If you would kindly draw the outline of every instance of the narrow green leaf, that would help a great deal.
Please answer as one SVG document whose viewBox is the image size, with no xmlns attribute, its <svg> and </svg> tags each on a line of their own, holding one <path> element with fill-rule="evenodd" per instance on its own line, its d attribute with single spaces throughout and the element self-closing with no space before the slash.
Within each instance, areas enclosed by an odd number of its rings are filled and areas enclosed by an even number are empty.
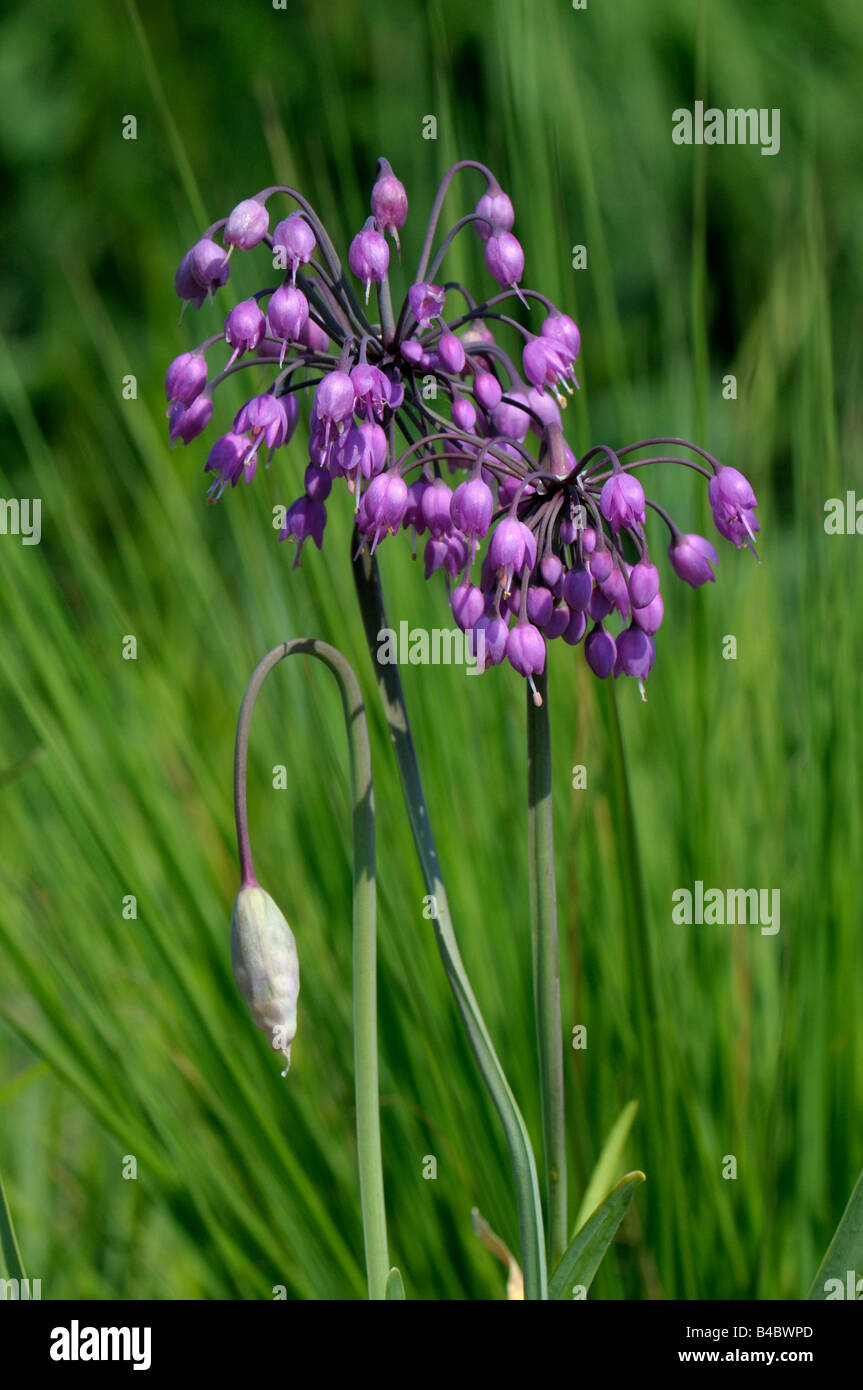
<svg viewBox="0 0 863 1390">
<path fill-rule="evenodd" d="M 9 1208 L 1 1175 L 0 1176 L 0 1278 L 23 1280 L 26 1276 Z"/>
<path fill-rule="evenodd" d="M 573 1236 L 580 1230 L 590 1215 L 608 1195 L 614 1185 L 614 1178 L 621 1165 L 624 1148 L 638 1108 L 638 1102 L 634 1100 L 626 1104 L 611 1129 L 587 1185 L 573 1228 Z"/>
<path fill-rule="evenodd" d="M 639 1170 L 624 1176 L 577 1234 L 554 1272 L 549 1283 L 549 1300 L 570 1299 L 573 1285 L 582 1285 L 587 1290 L 635 1194 L 635 1190 L 645 1179 L 645 1174 Z"/>
<path fill-rule="evenodd" d="M 825 1300 L 827 1296 L 826 1284 L 828 1280 L 837 1279 L 842 1283 L 843 1296 L 847 1296 L 848 1273 L 852 1271 L 855 1298 L 857 1281 L 863 1274 L 863 1172 L 861 1172 L 840 1222 L 825 1255 L 808 1295 L 809 1300 Z"/>
<path fill-rule="evenodd" d="M 397 1267 L 392 1267 L 386 1282 L 385 1296 L 386 1300 L 405 1300 L 406 1296 L 402 1277 Z"/>
</svg>

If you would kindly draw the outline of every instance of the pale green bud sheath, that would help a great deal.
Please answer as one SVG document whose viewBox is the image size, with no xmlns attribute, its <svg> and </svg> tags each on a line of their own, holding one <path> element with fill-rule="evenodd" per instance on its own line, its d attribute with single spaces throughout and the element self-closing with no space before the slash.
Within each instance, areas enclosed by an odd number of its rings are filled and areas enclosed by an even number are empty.
<svg viewBox="0 0 863 1390">
<path fill-rule="evenodd" d="M 250 722 L 257 698 L 266 677 L 283 658 L 296 654 L 312 655 L 329 667 L 339 686 L 348 739 L 353 842 L 353 1024 L 359 1177 L 369 1298 L 384 1300 L 389 1271 L 379 1118 L 376 975 L 376 897 L 374 803 L 367 721 L 359 685 L 352 667 L 336 649 L 323 641 L 300 639 L 278 645 L 259 663 L 248 685 L 238 718 L 234 771 L 235 814 L 242 884 L 232 919 L 232 958 L 236 980 L 256 1025 L 268 1034 L 288 1059 L 295 1030 L 299 975 L 293 934 L 279 908 L 257 883 L 252 859 L 247 812 L 247 763 Z"/>
</svg>

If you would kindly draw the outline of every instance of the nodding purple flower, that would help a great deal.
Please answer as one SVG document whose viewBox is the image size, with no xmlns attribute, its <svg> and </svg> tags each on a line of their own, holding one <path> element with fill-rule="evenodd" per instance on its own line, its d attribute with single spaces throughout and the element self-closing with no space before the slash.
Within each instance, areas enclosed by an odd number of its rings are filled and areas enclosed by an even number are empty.
<svg viewBox="0 0 863 1390">
<path fill-rule="evenodd" d="M 283 251 L 285 267 L 291 269 L 292 283 L 295 283 L 297 270 L 300 265 L 305 265 L 310 261 L 316 245 L 316 238 L 313 230 L 299 213 L 293 213 L 277 225 L 273 233 L 273 252 Z"/>
<path fill-rule="evenodd" d="M 363 497 L 358 519 L 358 524 L 367 537 L 371 536 L 373 552 L 382 536 L 395 533 L 405 514 L 408 498 L 408 489 L 403 479 L 397 474 L 380 474 L 372 480 Z"/>
<path fill-rule="evenodd" d="M 351 270 L 363 284 L 365 289 L 365 301 L 368 305 L 371 283 L 381 283 L 387 274 L 389 264 L 389 248 L 383 235 L 373 225 L 374 219 L 369 219 L 365 226 L 353 239 L 350 246 L 348 259 Z"/>
<path fill-rule="evenodd" d="M 604 592 L 602 588 L 597 586 L 592 590 L 587 607 L 587 615 L 595 622 L 602 622 L 613 610 L 615 605 L 612 597 Z"/>
<path fill-rule="evenodd" d="M 369 479 L 382 470 L 386 456 L 386 436 L 379 425 L 369 422 L 350 425 L 332 445 L 328 456 L 329 466 L 334 474 L 354 479 L 361 478 Z"/>
<path fill-rule="evenodd" d="M 487 535 L 494 511 L 494 500 L 490 487 L 480 478 L 473 478 L 458 485 L 452 497 L 451 512 L 453 523 L 470 539 L 483 538 Z"/>
<path fill-rule="evenodd" d="M 447 371 L 458 375 L 465 369 L 466 356 L 463 344 L 457 336 L 449 332 L 444 332 L 437 342 L 437 354 L 440 362 Z"/>
<path fill-rule="evenodd" d="M 559 600 L 554 603 L 551 615 L 543 628 L 543 633 L 547 640 L 552 640 L 563 635 L 569 627 L 572 616 L 567 604 L 563 600 Z"/>
<path fill-rule="evenodd" d="M 404 529 L 413 528 L 417 536 L 424 534 L 426 526 L 422 516 L 422 498 L 425 491 L 430 485 L 426 479 L 420 477 L 408 486 L 408 499 L 403 521 Z"/>
<path fill-rule="evenodd" d="M 751 485 L 742 473 L 732 467 L 723 466 L 709 482 L 708 494 L 716 526 L 722 536 L 731 540 L 739 549 L 745 541 L 754 551 L 755 533 L 761 529 L 753 511 L 758 504 Z"/>
<path fill-rule="evenodd" d="M 525 439 L 532 419 L 527 410 L 528 404 L 527 397 L 523 392 L 511 391 L 492 412 L 492 422 L 496 432 L 520 443 Z"/>
<path fill-rule="evenodd" d="M 531 417 L 530 422 L 530 429 L 541 435 L 543 427 L 552 424 L 561 427 L 561 417 L 558 405 L 554 399 L 543 390 L 534 387 L 526 394 L 526 401 L 533 414 L 539 417 L 541 424 Z M 564 453 L 567 463 L 566 469 L 562 476 L 571 471 L 575 464 L 575 458 L 571 450 L 565 448 Z"/>
<path fill-rule="evenodd" d="M 318 384 L 314 399 L 314 410 L 316 415 L 324 424 L 324 442 L 329 442 L 332 425 L 340 432 L 340 426 L 352 416 L 355 406 L 355 393 L 350 375 L 337 369 L 327 374 Z"/>
<path fill-rule="evenodd" d="M 500 383 L 494 375 L 488 372 L 478 372 L 475 376 L 473 382 L 473 391 L 478 404 L 489 413 L 493 412 L 500 403 L 503 393 Z"/>
<path fill-rule="evenodd" d="M 175 401 L 168 411 L 169 426 L 169 436 L 171 447 L 179 441 L 186 445 L 205 430 L 210 421 L 213 411 L 213 403 L 211 395 L 203 391 L 187 406 Z"/>
<path fill-rule="evenodd" d="M 530 622 L 540 628 L 545 628 L 552 616 L 553 610 L 553 596 L 548 588 L 542 585 L 532 584 L 527 591 L 527 614 Z"/>
<path fill-rule="evenodd" d="M 252 444 L 247 452 L 250 459 L 255 455 L 262 441 L 272 450 L 284 444 L 295 426 L 298 415 L 298 405 L 294 396 L 278 398 L 269 393 L 254 397 L 241 408 L 233 422 L 233 432 L 239 435 L 248 430 Z"/>
<path fill-rule="evenodd" d="M 719 564 L 717 552 L 712 544 L 703 537 L 694 533 L 679 535 L 671 544 L 668 551 L 670 562 L 677 576 L 695 588 L 706 582 L 715 582 L 715 576 L 711 567 Z"/>
<path fill-rule="evenodd" d="M 494 279 L 503 287 L 517 289 L 524 271 L 524 254 L 520 243 L 512 233 L 506 231 L 490 237 L 486 244 L 485 255 L 486 267 Z"/>
<path fill-rule="evenodd" d="M 401 181 L 394 175 L 388 162 L 383 159 L 379 161 L 380 173 L 371 193 L 371 211 L 383 233 L 391 235 L 399 249 L 398 230 L 404 225 L 408 210 L 408 200 L 405 188 Z"/>
<path fill-rule="evenodd" d="M 475 433 L 477 425 L 477 414 L 473 403 L 464 396 L 456 395 L 452 403 L 451 414 L 453 422 L 458 428 L 468 433 Z"/>
<path fill-rule="evenodd" d="M 660 578 L 658 569 L 645 557 L 633 567 L 628 577 L 629 594 L 633 609 L 646 607 L 653 599 L 659 590 Z"/>
<path fill-rule="evenodd" d="M 603 486 L 600 496 L 600 509 L 615 533 L 623 526 L 628 527 L 645 523 L 645 495 L 640 482 L 630 474 L 621 470 L 612 474 Z"/>
<path fill-rule="evenodd" d="M 604 545 L 593 550 L 589 557 L 589 566 L 591 575 L 597 584 L 602 584 L 607 580 L 614 567 L 614 558 L 611 551 Z"/>
<path fill-rule="evenodd" d="M 264 335 L 266 327 L 266 320 L 255 299 L 248 299 L 239 303 L 227 316 L 225 323 L 225 340 L 234 350 L 228 364 L 230 366 L 242 354 L 257 347 Z"/>
<path fill-rule="evenodd" d="M 574 364 L 580 349 L 580 331 L 572 318 L 564 314 L 557 313 L 549 316 L 543 321 L 540 330 L 541 336 L 563 346 Z"/>
<path fill-rule="evenodd" d="M 421 329 L 429 327 L 434 319 L 440 316 L 444 308 L 445 292 L 442 288 L 428 282 L 420 282 L 411 286 L 408 292 L 408 301 L 413 315 Z"/>
<path fill-rule="evenodd" d="M 489 666 L 501 664 L 505 660 L 509 628 L 506 621 L 502 618 L 484 613 L 474 624 L 470 636 L 470 652 L 475 658 L 479 649 L 478 635 L 482 633 L 484 645 L 486 670 Z"/>
<path fill-rule="evenodd" d="M 228 217 L 223 232 L 223 238 L 226 246 L 244 250 L 251 249 L 261 242 L 269 229 L 269 214 L 265 205 L 254 198 L 242 202 L 235 207 Z"/>
<path fill-rule="evenodd" d="M 311 462 L 305 470 L 304 479 L 304 486 L 306 494 L 313 500 L 322 503 L 326 501 L 332 488 L 332 479 L 328 471 Z"/>
<path fill-rule="evenodd" d="M 658 592 L 650 603 L 644 607 L 638 609 L 634 609 L 632 614 L 633 622 L 647 634 L 653 636 L 661 625 L 664 617 L 664 603 L 661 593 Z"/>
<path fill-rule="evenodd" d="M 565 574 L 563 581 L 563 597 L 572 611 L 582 611 L 587 609 L 593 588 L 593 577 L 586 567 L 579 565 Z"/>
<path fill-rule="evenodd" d="M 209 497 L 217 501 L 226 486 L 235 487 L 244 472 L 244 465 L 248 450 L 248 440 L 246 436 L 233 433 L 227 433 L 216 440 L 211 449 L 206 462 L 204 471 L 216 474 L 209 490 Z M 246 473 L 246 482 L 251 481 L 251 475 Z"/>
<path fill-rule="evenodd" d="M 601 589 L 606 598 L 610 599 L 614 607 L 616 607 L 622 618 L 626 619 L 630 612 L 630 603 L 627 582 L 621 570 L 616 568 L 602 584 Z"/>
<path fill-rule="evenodd" d="M 536 562 L 536 541 L 528 527 L 511 517 L 505 517 L 498 524 L 492 536 L 488 554 L 491 568 L 502 571 L 504 575 L 504 592 L 510 592 L 513 574 L 518 573 L 526 566 L 532 570 Z"/>
<path fill-rule="evenodd" d="M 540 559 L 539 570 L 541 581 L 552 593 L 556 597 L 560 597 L 563 591 L 564 567 L 562 560 L 556 554 L 550 553 Z"/>
<path fill-rule="evenodd" d="M 507 638 L 506 655 L 511 665 L 518 673 L 527 678 L 533 694 L 534 703 L 541 704 L 541 698 L 533 685 L 533 675 L 542 673 L 545 667 L 546 651 L 545 640 L 537 628 L 530 623 L 519 621 L 510 631 Z"/>
<path fill-rule="evenodd" d="M 569 624 L 562 634 L 563 639 L 568 645 L 577 646 L 584 637 L 587 627 L 587 619 L 585 611 L 571 610 Z"/>
<path fill-rule="evenodd" d="M 456 587 L 453 591 L 451 604 L 454 618 L 458 626 L 464 631 L 471 630 L 483 615 L 485 607 L 485 598 L 479 587 L 468 582 L 464 582 Z"/>
<path fill-rule="evenodd" d="M 614 667 L 617 653 L 615 639 L 603 627 L 601 622 L 597 622 L 587 637 L 585 644 L 585 657 L 590 668 L 597 677 L 604 680 L 610 676 Z"/>
<path fill-rule="evenodd" d="M 270 334 L 281 341 L 280 366 L 283 362 L 287 346 L 290 341 L 299 341 L 301 332 L 309 317 L 309 305 L 305 294 L 294 286 L 281 286 L 270 296 L 267 312 L 267 322 Z"/>
<path fill-rule="evenodd" d="M 486 192 L 478 201 L 475 212 L 478 217 L 486 220 L 473 223 L 482 242 L 487 243 L 491 236 L 511 231 L 516 216 L 509 196 L 497 187 Z"/>
<path fill-rule="evenodd" d="M 295 570 L 300 563 L 303 544 L 309 537 L 313 540 L 319 551 L 322 547 L 323 535 L 327 519 L 327 513 L 324 504 L 307 495 L 296 500 L 288 509 L 285 519 L 285 523 L 279 535 L 279 540 L 293 539 L 297 541 L 297 552 L 293 566 Z"/>
<path fill-rule="evenodd" d="M 526 377 L 536 388 L 565 386 L 566 390 L 571 391 L 567 378 L 575 380 L 570 355 L 562 344 L 549 338 L 535 337 L 527 342 L 523 350 L 522 359 Z"/>
<path fill-rule="evenodd" d="M 437 537 L 449 530 L 451 523 L 451 506 L 453 494 L 449 487 L 440 479 L 436 479 L 423 493 L 421 503 L 422 518 L 431 535 Z"/>
<path fill-rule="evenodd" d="M 198 353 L 183 353 L 171 363 L 166 374 L 165 383 L 167 399 L 188 406 L 200 393 L 206 384 L 208 375 L 206 360 Z"/>
<path fill-rule="evenodd" d="M 208 295 L 224 285 L 230 277 L 230 266 L 224 249 L 208 238 L 201 238 L 183 258 L 175 276 L 175 291 L 179 297 L 192 302 L 199 309 Z"/>
<path fill-rule="evenodd" d="M 365 363 L 360 363 L 350 371 L 350 380 L 355 396 L 357 413 L 365 414 L 370 421 L 374 416 L 379 420 L 383 419 L 384 410 L 390 403 L 392 391 L 391 383 L 385 374 L 378 368 Z"/>
<path fill-rule="evenodd" d="M 616 638 L 616 658 L 614 666 L 615 677 L 623 674 L 637 679 L 642 688 L 642 699 L 644 699 L 643 684 L 651 670 L 655 659 L 655 646 L 652 638 L 636 626 L 630 626 Z"/>
<path fill-rule="evenodd" d="M 326 353 L 329 347 L 330 340 L 326 332 L 315 322 L 310 314 L 300 330 L 299 341 L 313 352 Z"/>
</svg>

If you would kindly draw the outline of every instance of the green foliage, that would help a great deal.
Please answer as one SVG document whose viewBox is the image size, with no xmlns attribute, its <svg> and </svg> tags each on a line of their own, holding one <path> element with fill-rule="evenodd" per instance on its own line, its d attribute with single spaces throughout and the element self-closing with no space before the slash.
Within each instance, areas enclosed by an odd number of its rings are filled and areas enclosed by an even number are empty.
<svg viewBox="0 0 863 1390">
<path fill-rule="evenodd" d="M 0 535 L 0 1162 L 28 1270 L 48 1298 L 272 1298 L 364 1297 L 350 1038 L 350 821 L 337 695 L 311 667 L 262 697 L 250 755 L 250 813 L 259 875 L 292 921 L 301 958 L 300 1022 L 289 1079 L 249 1021 L 229 974 L 229 918 L 237 884 L 229 779 L 236 714 L 249 673 L 274 642 L 314 635 L 336 643 L 358 670 L 368 701 L 377 805 L 382 1126 L 391 1255 L 416 1298 L 501 1297 L 500 1275 L 470 1230 L 473 1205 L 516 1251 L 517 1223 L 505 1150 L 441 971 L 350 579 L 348 495 L 334 495 L 325 544 L 293 574 L 270 511 L 302 490 L 303 442 L 216 507 L 203 506 L 206 441 L 168 452 L 161 381 L 169 359 L 220 325 L 212 305 L 178 323 L 172 273 L 202 224 L 277 178 L 300 184 L 343 245 L 364 217 L 376 155 L 387 154 L 412 203 L 402 241 L 407 274 L 438 177 L 454 157 L 486 160 L 514 199 L 527 276 L 577 317 L 583 334 L 579 392 L 565 423 L 574 449 L 667 433 L 693 437 L 752 477 L 760 501 L 763 565 L 722 545 L 718 583 L 697 594 L 671 582 L 646 706 L 631 683 L 600 689 L 577 651 L 551 653 L 550 688 L 564 1027 L 586 1026 L 587 1048 L 565 1050 L 572 1213 L 625 1103 L 639 1102 L 621 1162 L 649 1175 L 590 1289 L 594 1297 L 799 1298 L 859 1170 L 863 1092 L 860 745 L 860 541 L 824 535 L 823 502 L 861 484 L 860 321 L 863 227 L 856 164 L 863 14 L 856 4 L 694 6 L 673 0 L 571 9 L 557 0 L 306 6 L 297 14 L 232 3 L 206 13 L 165 4 L 65 6 L 54 0 L 0 20 L 0 151 L 6 167 L 0 368 L 0 496 L 43 498 L 42 544 Z M 403 679 L 432 821 L 465 964 L 538 1153 L 541 1133 L 530 969 L 523 688 L 508 670 L 470 681 L 456 667 L 407 668 Z M 671 111 L 701 95 L 718 104 L 781 108 L 782 153 L 672 145 Z M 781 888 L 782 930 L 674 926 L 670 894 L 694 883 Z M 390 620 L 433 627 L 449 623 L 444 597 L 399 541 L 381 548 Z M 656 496 L 694 530 L 708 525 L 696 483 L 657 475 Z M 471 236 L 456 251 L 452 271 L 488 283 Z M 471 210 L 480 188 L 468 178 L 453 192 L 453 213 Z M 120 138 L 125 113 L 138 115 L 138 141 Z M 438 115 L 438 141 L 420 138 L 425 113 Z M 216 398 L 220 430 L 241 398 Z M 238 260 L 231 293 L 257 283 Z M 587 790 L 571 789 L 571 765 L 587 766 Z M 588 270 L 570 269 L 576 243 L 588 247 Z M 725 374 L 737 375 L 738 400 L 722 400 Z M 137 376 L 137 400 L 121 398 L 125 374 Z M 273 766 L 287 767 L 288 790 L 273 788 Z M 727 1154 L 737 1156 L 737 1181 L 721 1177 Z M 121 658 L 127 634 L 137 636 L 137 660 Z M 737 637 L 737 659 L 721 658 L 725 635 Z"/>
</svg>

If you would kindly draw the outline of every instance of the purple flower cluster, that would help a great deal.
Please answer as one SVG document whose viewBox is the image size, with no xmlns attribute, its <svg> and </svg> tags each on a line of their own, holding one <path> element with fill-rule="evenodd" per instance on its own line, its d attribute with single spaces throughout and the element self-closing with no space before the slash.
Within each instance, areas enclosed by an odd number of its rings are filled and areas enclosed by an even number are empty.
<svg viewBox="0 0 863 1390">
<path fill-rule="evenodd" d="M 583 645 L 588 666 L 600 679 L 627 674 L 645 688 L 664 611 L 659 572 L 647 548 L 647 508 L 669 529 L 669 562 L 676 575 L 694 587 L 713 580 L 718 557 L 710 540 L 681 532 L 668 514 L 644 493 L 639 470 L 663 463 L 688 467 L 705 476 L 716 528 L 724 538 L 755 550 L 757 499 L 747 479 L 697 446 L 672 438 L 647 439 L 618 450 L 596 445 L 578 460 L 563 438 L 560 413 L 573 389 L 581 338 L 576 324 L 541 293 L 521 287 L 525 256 L 513 231 L 514 207 L 487 167 L 464 160 L 448 171 L 435 198 L 418 265 L 396 318 L 391 301 L 389 236 L 396 245 L 408 212 L 408 195 L 383 158 L 371 195 L 371 215 L 351 243 L 347 264 L 364 291 L 361 303 L 316 212 L 297 191 L 283 186 L 266 189 L 214 224 L 183 258 L 174 281 L 178 297 L 199 307 L 228 283 L 232 251 L 266 245 L 283 281 L 233 306 L 222 331 L 173 361 L 166 376 L 171 443 L 191 441 L 211 423 L 214 390 L 227 376 L 250 367 L 273 375 L 270 387 L 247 402 L 209 452 L 210 498 L 253 477 L 263 445 L 271 456 L 290 439 L 299 420 L 299 393 L 311 392 L 304 492 L 288 509 L 279 539 L 295 541 L 298 556 L 309 537 L 321 549 L 332 482 L 341 477 L 353 499 L 359 544 L 372 550 L 399 530 L 424 539 L 425 578 L 443 572 L 455 621 L 473 639 L 482 631 L 486 666 L 507 662 L 530 682 L 544 667 L 548 639 Z M 454 236 L 471 224 L 483 245 L 486 269 L 502 290 L 478 301 L 466 286 L 438 274 Z M 453 176 L 465 167 L 480 171 L 487 183 L 474 212 L 457 221 L 431 257 L 444 200 Z M 535 333 L 503 310 L 512 296 L 543 315 Z M 210 381 L 205 354 L 223 340 L 231 351 L 226 366 Z M 283 195 L 298 207 L 270 230 L 269 201 Z M 501 330 L 520 341 L 520 363 L 494 336 Z M 377 291 L 379 322 L 371 322 L 366 312 L 372 285 Z M 697 458 L 680 458 L 668 448 L 683 448 Z"/>
</svg>

